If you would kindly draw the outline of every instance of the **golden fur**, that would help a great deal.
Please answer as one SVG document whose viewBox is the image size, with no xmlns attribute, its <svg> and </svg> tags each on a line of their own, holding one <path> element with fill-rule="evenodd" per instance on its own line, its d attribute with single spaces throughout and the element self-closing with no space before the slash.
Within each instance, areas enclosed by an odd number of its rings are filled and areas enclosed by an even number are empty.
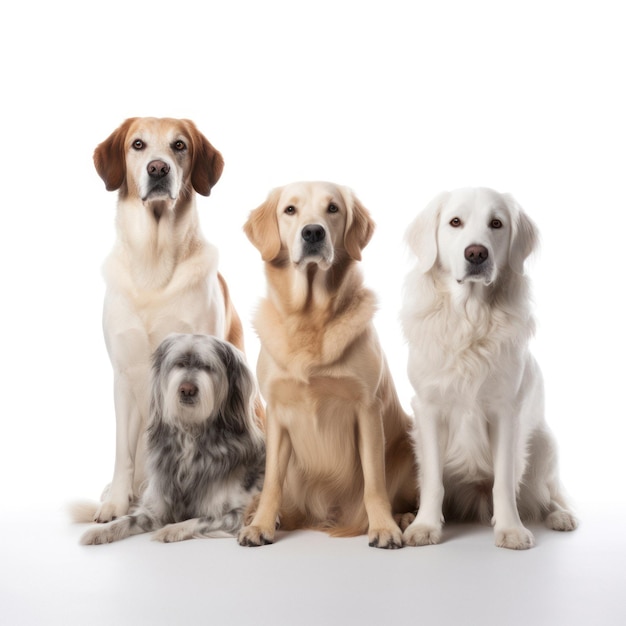
<svg viewBox="0 0 626 626">
<path fill-rule="evenodd" d="M 369 533 L 370 545 L 386 548 L 402 547 L 402 533 L 391 514 L 409 512 L 416 503 L 414 457 L 409 435 L 412 422 L 402 409 L 372 322 L 376 307 L 375 295 L 364 287 L 357 262 L 375 227 L 366 209 L 349 190 L 330 183 L 296 183 L 272 191 L 267 200 L 250 215 L 244 231 L 261 253 L 266 265 L 268 292 L 256 315 L 255 326 L 262 344 L 256 373 L 267 404 L 267 461 L 265 485 L 252 521 L 239 535 L 241 545 L 261 545 L 273 541 L 277 516 L 283 529 L 314 528 L 343 536 Z M 312 226 L 319 241 L 307 244 L 305 231 Z"/>
</svg>

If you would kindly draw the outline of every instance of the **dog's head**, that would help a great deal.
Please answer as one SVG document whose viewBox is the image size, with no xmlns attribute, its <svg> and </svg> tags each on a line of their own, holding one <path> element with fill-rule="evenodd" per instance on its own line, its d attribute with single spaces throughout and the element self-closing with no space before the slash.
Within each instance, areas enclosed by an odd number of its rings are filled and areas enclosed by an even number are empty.
<svg viewBox="0 0 626 626">
<path fill-rule="evenodd" d="M 459 283 L 478 282 L 488 285 L 495 283 L 500 273 L 507 268 L 518 274 L 523 274 L 525 260 L 534 250 L 538 242 L 538 235 L 535 225 L 510 195 L 498 193 L 488 188 L 472 188 L 442 193 L 435 197 L 408 228 L 406 237 L 409 245 L 418 258 L 420 270 L 424 273 L 436 268 Z"/>
<path fill-rule="evenodd" d="M 250 240 L 261 253 L 263 260 L 267 262 L 290 263 L 296 268 L 304 270 L 309 264 L 316 264 L 321 270 L 328 270 L 339 258 L 361 260 L 361 252 L 373 234 L 374 224 L 368 212 L 352 192 L 346 188 L 329 182 L 299 182 L 275 189 L 270 193 L 266 201 L 251 213 L 244 227 L 245 232 Z"/>
<path fill-rule="evenodd" d="M 212 188 L 220 178 L 224 164 L 222 156 L 198 130 L 191 120 L 164 118 L 129 118 L 94 150 L 94 164 L 108 191 L 119 190 L 123 197 L 130 195 L 144 202 L 156 200 L 174 203 L 180 195 L 190 195 L 192 189 L 208 197 Z"/>
<path fill-rule="evenodd" d="M 172 334 L 163 340 L 153 355 L 153 366 L 151 412 L 152 417 L 178 427 L 200 425 L 222 419 L 224 427 L 237 433 L 247 431 L 254 421 L 254 404 L 256 390 L 253 376 L 240 352 L 230 344 L 215 337 L 206 335 Z"/>
</svg>

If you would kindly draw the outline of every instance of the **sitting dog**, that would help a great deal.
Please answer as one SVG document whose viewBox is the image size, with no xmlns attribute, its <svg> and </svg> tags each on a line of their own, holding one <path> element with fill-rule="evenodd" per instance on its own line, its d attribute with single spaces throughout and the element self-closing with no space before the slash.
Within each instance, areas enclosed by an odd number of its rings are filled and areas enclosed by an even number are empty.
<svg viewBox="0 0 626 626">
<path fill-rule="evenodd" d="M 99 506 L 75 508 L 73 514 L 76 521 L 107 522 L 126 513 L 130 504 L 139 496 L 145 475 L 143 437 L 149 407 L 148 388 L 151 355 L 164 337 L 174 332 L 210 334 L 226 340 L 243 350 L 243 330 L 223 278 L 218 272 L 218 252 L 201 234 L 196 206 L 196 193 L 208 196 L 221 175 L 224 163 L 221 155 L 190 121 L 165 118 L 129 118 L 97 147 L 94 154 L 94 164 L 108 191 L 118 190 L 117 221 L 117 242 L 104 267 L 106 286 L 103 319 L 105 341 L 113 369 L 116 422 L 116 445 L 113 478 Z M 259 403 L 259 420 L 263 411 Z"/>
<path fill-rule="evenodd" d="M 211 336 L 200 335 L 172 334 L 161 343 L 153 357 L 150 418 L 147 429 L 147 486 L 135 511 L 108 524 L 95 526 L 81 537 L 81 544 L 99 544 L 116 541 L 137 534 L 155 531 L 153 539 L 165 542 L 179 541 L 196 537 L 234 535 L 241 528 L 244 511 L 261 488 L 264 474 L 265 452 L 263 436 L 255 420 L 254 405 L 256 393 L 255 381 L 240 352 L 228 343 Z"/>
<path fill-rule="evenodd" d="M 529 280 L 524 274 L 524 262 L 536 246 L 538 237 L 535 225 L 510 196 L 483 188 L 459 190 L 437 196 L 407 229 L 407 240 L 419 263 L 406 279 L 402 320 L 409 347 L 408 373 L 414 389 L 415 437 L 420 469 L 420 504 L 416 520 L 403 532 L 406 545 L 422 545 L 440 542 L 444 512 L 446 517 L 493 520 L 496 546 L 523 550 L 533 545 L 533 535 L 521 521 L 543 519 L 554 530 L 573 530 L 577 524 L 562 492 L 558 475 L 555 443 L 544 418 L 543 382 L 539 368 L 529 351 L 528 342 L 535 329 L 529 302 Z"/>
<path fill-rule="evenodd" d="M 368 533 L 370 545 L 382 548 L 401 548 L 403 535 L 391 513 L 402 514 L 415 508 L 415 467 L 410 435 L 410 419 L 403 411 L 372 322 L 377 303 L 372 292 L 364 287 L 358 263 L 363 248 L 369 241 L 375 227 L 368 212 L 350 190 L 330 183 L 296 183 L 272 191 L 267 201 L 251 213 L 244 230 L 264 259 L 269 293 L 261 304 L 254 323 L 262 345 L 257 370 L 261 390 L 267 402 L 267 463 L 265 483 L 254 518 L 239 534 L 239 543 L 245 546 L 257 546 L 273 542 L 277 517 L 282 529 L 313 528 L 342 536 Z"/>
</svg>

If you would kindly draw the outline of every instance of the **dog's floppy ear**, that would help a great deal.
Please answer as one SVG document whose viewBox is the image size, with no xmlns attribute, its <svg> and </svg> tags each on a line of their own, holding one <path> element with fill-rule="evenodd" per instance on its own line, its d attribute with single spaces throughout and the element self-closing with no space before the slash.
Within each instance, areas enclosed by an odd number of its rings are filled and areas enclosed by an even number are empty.
<svg viewBox="0 0 626 626">
<path fill-rule="evenodd" d="M 449 192 L 442 192 L 432 199 L 427 206 L 423 209 L 409 226 L 406 232 L 405 239 L 410 248 L 417 256 L 420 270 L 425 273 L 432 268 L 436 261 L 438 252 L 437 241 L 437 231 L 440 213 L 443 206 L 449 196 Z"/>
<path fill-rule="evenodd" d="M 505 194 L 504 197 L 509 209 L 512 220 L 511 229 L 511 236 L 509 250 L 509 265 L 514 272 L 520 275 L 524 273 L 524 262 L 538 246 L 539 242 L 539 236 L 537 227 L 531 219 L 524 211 L 518 203 L 509 194 Z"/>
<path fill-rule="evenodd" d="M 95 167 L 98 174 L 104 180 L 107 191 L 114 191 L 119 189 L 125 181 L 126 176 L 125 153 L 125 142 L 128 130 L 130 126 L 137 118 L 128 118 L 105 140 L 96 147 L 93 157 Z"/>
<path fill-rule="evenodd" d="M 188 131 L 192 141 L 192 162 L 191 179 L 192 185 L 196 192 L 205 196 L 209 196 L 212 188 L 218 181 L 223 171 L 224 161 L 221 154 L 206 138 L 197 128 L 191 120 L 184 120 Z"/>
<path fill-rule="evenodd" d="M 344 237 L 344 246 L 349 256 L 353 259 L 359 261 L 361 260 L 361 252 L 370 241 L 375 228 L 375 224 L 368 211 L 350 189 L 342 188 L 341 192 L 348 211 Z"/>
<path fill-rule="evenodd" d="M 244 360 L 243 356 L 236 348 L 224 341 L 213 338 L 216 352 L 225 365 L 228 384 L 228 392 L 223 404 L 219 409 L 219 413 L 224 419 L 224 426 L 238 434 L 243 434 L 247 430 L 250 423 L 254 421 L 254 402 L 256 394 L 256 389 L 253 375 Z"/>
<path fill-rule="evenodd" d="M 271 262 L 279 255 L 281 248 L 281 244 L 278 226 L 277 215 L 277 207 L 281 192 L 281 188 L 277 188 L 271 191 L 266 201 L 250 213 L 249 217 L 244 226 L 244 231 L 251 242 L 261 253 L 263 261 Z"/>
<path fill-rule="evenodd" d="M 159 420 L 163 418 L 163 400 L 160 385 L 160 379 L 162 371 L 162 367 L 165 356 L 172 344 L 176 335 L 171 333 L 161 342 L 152 355 L 151 390 L 150 411 L 152 418 Z"/>
</svg>

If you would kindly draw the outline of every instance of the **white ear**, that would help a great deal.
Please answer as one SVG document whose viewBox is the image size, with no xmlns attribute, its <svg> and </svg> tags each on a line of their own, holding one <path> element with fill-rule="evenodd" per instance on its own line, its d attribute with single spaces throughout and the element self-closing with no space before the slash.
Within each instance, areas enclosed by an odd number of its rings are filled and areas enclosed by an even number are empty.
<svg viewBox="0 0 626 626">
<path fill-rule="evenodd" d="M 450 195 L 449 192 L 442 192 L 433 199 L 408 227 L 405 235 L 405 239 L 411 250 L 415 253 L 418 258 L 418 266 L 422 273 L 425 273 L 432 268 L 436 261 L 438 252 L 437 245 L 437 231 L 440 213 L 443 205 Z"/>
<path fill-rule="evenodd" d="M 504 196 L 509 206 L 510 212 L 513 219 L 512 224 L 511 237 L 509 251 L 509 265 L 514 272 L 521 275 L 524 273 L 524 260 L 538 247 L 539 241 L 539 236 L 537 227 L 520 206 L 509 194 Z"/>
</svg>

